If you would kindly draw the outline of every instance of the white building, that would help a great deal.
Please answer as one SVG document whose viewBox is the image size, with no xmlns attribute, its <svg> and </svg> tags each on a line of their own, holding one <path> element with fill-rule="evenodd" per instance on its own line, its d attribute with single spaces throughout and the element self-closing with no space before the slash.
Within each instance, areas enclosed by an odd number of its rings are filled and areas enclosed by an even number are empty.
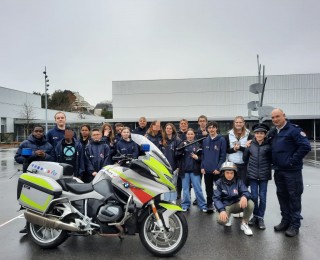
<svg viewBox="0 0 320 260">
<path fill-rule="evenodd" d="M 44 126 L 46 121 L 46 116 L 45 109 L 41 108 L 41 96 L 25 92 L 10 89 L 2 87 L 0 87 L 0 110 L 1 126 L 0 133 L 2 137 L 1 141 L 3 141 L 3 134 L 11 133 L 15 133 L 19 136 L 19 130 L 18 126 L 26 123 L 26 119 L 24 115 L 25 111 L 24 104 L 31 108 L 32 113 L 29 119 L 32 119 L 32 123 L 38 123 Z M 85 123 L 95 123 L 100 124 L 106 120 L 103 117 L 91 115 L 83 115 L 76 113 L 65 112 L 67 119 L 67 123 L 77 125 Z M 59 111 L 47 109 L 47 117 L 49 126 L 52 127 L 55 123 L 54 118 L 54 114 Z"/>
<path fill-rule="evenodd" d="M 258 101 L 258 95 L 249 92 L 249 86 L 258 82 L 258 76 L 250 76 L 246 77 L 236 77 L 189 79 L 147 80 L 123 81 L 117 81 L 113 82 L 113 115 L 115 121 L 130 122 L 136 122 L 140 116 L 146 116 L 149 122 L 155 119 L 163 121 L 179 121 L 182 117 L 192 121 L 197 121 L 197 117 L 202 114 L 206 115 L 210 120 L 220 121 L 229 121 L 238 115 L 242 115 L 248 120 L 257 120 L 254 118 L 248 118 L 248 112 L 247 105 L 249 101 Z M 263 104 L 269 106 L 282 108 L 285 112 L 287 117 L 305 128 L 308 136 L 320 139 L 320 74 L 301 74 L 297 75 L 273 75 L 267 76 L 267 82 L 264 97 Z"/>
</svg>

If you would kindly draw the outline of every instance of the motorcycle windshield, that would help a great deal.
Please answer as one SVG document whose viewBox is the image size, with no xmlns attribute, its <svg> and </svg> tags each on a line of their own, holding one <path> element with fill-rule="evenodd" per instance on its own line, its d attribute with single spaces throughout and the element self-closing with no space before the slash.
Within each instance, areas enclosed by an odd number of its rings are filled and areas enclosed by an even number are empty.
<svg viewBox="0 0 320 260">
<path fill-rule="evenodd" d="M 154 157 L 160 161 L 171 171 L 172 171 L 170 164 L 167 159 L 156 145 L 154 144 L 148 139 L 144 136 L 137 134 L 131 134 L 131 138 L 140 148 L 142 144 L 149 144 L 150 146 L 150 151 L 146 151 L 145 154 L 149 155 L 153 157 Z"/>
</svg>

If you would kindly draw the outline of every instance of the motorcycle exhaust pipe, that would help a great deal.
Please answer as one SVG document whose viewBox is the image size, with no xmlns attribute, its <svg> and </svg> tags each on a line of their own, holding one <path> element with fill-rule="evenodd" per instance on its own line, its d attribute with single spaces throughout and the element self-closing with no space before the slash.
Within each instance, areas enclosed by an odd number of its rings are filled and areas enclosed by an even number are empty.
<svg viewBox="0 0 320 260">
<path fill-rule="evenodd" d="M 61 221 L 57 219 L 50 219 L 46 217 L 42 216 L 38 214 L 27 210 L 24 214 L 25 219 L 29 222 L 36 225 L 43 226 L 49 228 L 71 231 L 75 232 L 80 231 L 78 227 L 73 223 L 68 224 Z"/>
<path fill-rule="evenodd" d="M 114 234 L 98 233 L 100 236 L 105 237 L 123 237 L 124 235 L 124 229 L 119 225 L 115 225 L 115 226 L 119 231 L 119 233 Z"/>
</svg>

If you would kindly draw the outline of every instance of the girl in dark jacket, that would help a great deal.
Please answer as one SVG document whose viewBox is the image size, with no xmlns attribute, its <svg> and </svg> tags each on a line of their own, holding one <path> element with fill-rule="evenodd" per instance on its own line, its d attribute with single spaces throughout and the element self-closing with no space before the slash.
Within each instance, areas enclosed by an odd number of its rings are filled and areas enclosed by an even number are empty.
<svg viewBox="0 0 320 260">
<path fill-rule="evenodd" d="M 139 148 L 137 144 L 130 138 L 130 128 L 128 127 L 124 127 L 121 131 L 121 139 L 117 142 L 116 147 L 117 152 L 124 155 L 130 155 L 133 157 L 131 158 L 137 159 L 139 154 Z"/>
<path fill-rule="evenodd" d="M 105 123 L 102 125 L 101 134 L 102 132 L 102 137 L 101 141 L 102 141 L 108 145 L 110 149 L 108 160 L 108 165 L 113 164 L 114 162 L 112 159 L 113 156 L 116 155 L 115 142 L 115 137 L 114 132 L 112 127 L 109 123 Z"/>
<path fill-rule="evenodd" d="M 153 143 L 160 149 L 161 149 L 162 142 L 163 138 L 161 124 L 159 120 L 155 121 L 153 121 L 150 126 L 145 136 L 148 139 Z"/>
<path fill-rule="evenodd" d="M 183 197 L 181 205 L 182 205 L 183 211 L 187 211 L 191 205 L 190 196 L 190 180 L 191 182 L 195 193 L 199 208 L 204 212 L 207 212 L 206 200 L 204 198 L 201 186 L 200 176 L 201 172 L 200 168 L 201 158 L 200 159 L 201 151 L 201 145 L 198 143 L 197 143 L 187 146 L 183 150 L 182 148 L 180 163 L 179 174 L 182 180 L 183 193 Z M 187 145 L 193 142 L 195 137 L 195 133 L 193 129 L 189 128 L 186 134 L 187 140 L 179 145 L 183 146 Z"/>
<path fill-rule="evenodd" d="M 266 134 L 270 128 L 267 125 L 260 123 L 253 126 L 254 137 L 249 148 L 246 148 L 243 154 L 243 158 L 244 162 L 248 164 L 247 178 L 248 178 L 251 189 L 252 199 L 255 205 L 253 213 L 253 218 L 249 221 L 249 225 L 257 225 L 259 229 L 265 229 L 264 218 L 265 211 L 266 207 L 266 202 L 268 181 L 271 180 L 271 148 L 270 144 L 266 141 Z"/>
</svg>

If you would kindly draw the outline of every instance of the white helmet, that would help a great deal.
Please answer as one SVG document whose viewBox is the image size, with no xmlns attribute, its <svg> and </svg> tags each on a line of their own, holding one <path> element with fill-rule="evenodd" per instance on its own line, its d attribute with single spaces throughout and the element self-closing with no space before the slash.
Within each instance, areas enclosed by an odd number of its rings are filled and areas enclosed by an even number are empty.
<svg viewBox="0 0 320 260">
<path fill-rule="evenodd" d="M 220 170 L 222 172 L 223 172 L 227 170 L 233 170 L 236 174 L 237 170 L 237 166 L 232 162 L 230 162 L 226 161 L 228 162 L 224 162 L 221 167 Z"/>
</svg>

